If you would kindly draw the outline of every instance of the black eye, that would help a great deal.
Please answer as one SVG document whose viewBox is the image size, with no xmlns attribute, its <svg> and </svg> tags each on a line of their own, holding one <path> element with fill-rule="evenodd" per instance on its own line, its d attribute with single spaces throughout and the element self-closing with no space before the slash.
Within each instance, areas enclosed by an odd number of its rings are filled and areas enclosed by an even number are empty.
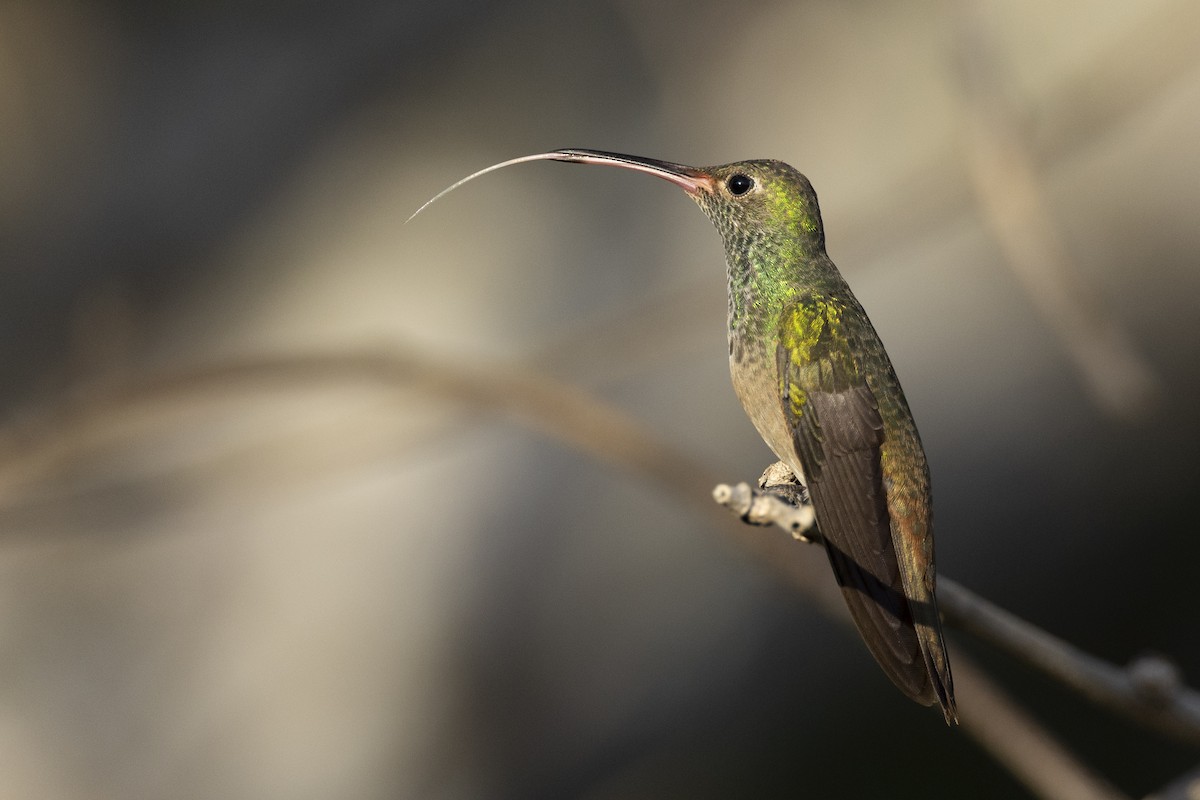
<svg viewBox="0 0 1200 800">
<path fill-rule="evenodd" d="M 754 182 L 751 178 L 743 174 L 739 173 L 731 176 L 727 181 L 727 187 L 732 195 L 739 196 L 753 188 Z"/>
</svg>

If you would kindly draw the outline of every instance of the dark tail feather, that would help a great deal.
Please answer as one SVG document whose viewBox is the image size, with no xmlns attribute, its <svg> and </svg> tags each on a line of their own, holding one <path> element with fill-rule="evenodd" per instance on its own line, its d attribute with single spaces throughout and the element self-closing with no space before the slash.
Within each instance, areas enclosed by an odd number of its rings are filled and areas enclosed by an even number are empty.
<svg viewBox="0 0 1200 800">
<path fill-rule="evenodd" d="M 956 725 L 958 721 L 948 654 L 945 647 L 940 616 L 934 596 L 931 592 L 926 608 L 919 608 L 921 613 L 916 614 L 916 631 L 921 643 L 932 686 L 943 711 L 948 725 Z"/>
<path fill-rule="evenodd" d="M 956 721 L 949 668 L 931 582 L 925 581 L 925 562 L 895 542 L 877 443 L 868 437 L 852 438 L 846 431 L 862 433 L 862 424 L 825 427 L 823 457 L 815 460 L 808 484 L 818 524 L 832 567 L 859 632 L 873 656 L 894 684 L 910 698 L 924 705 L 940 704 L 949 723 Z M 814 408 L 835 413 L 846 404 L 824 395 L 813 395 Z M 902 529 L 899 536 L 906 541 L 922 539 Z"/>
<path fill-rule="evenodd" d="M 851 557 L 827 540 L 826 549 L 833 569 L 854 622 L 869 650 L 891 681 L 905 694 L 918 703 L 928 706 L 940 701 L 940 693 L 931 681 L 931 671 L 924 655 L 910 609 L 897 572 L 893 572 L 894 582 L 887 583 L 859 566 Z"/>
</svg>

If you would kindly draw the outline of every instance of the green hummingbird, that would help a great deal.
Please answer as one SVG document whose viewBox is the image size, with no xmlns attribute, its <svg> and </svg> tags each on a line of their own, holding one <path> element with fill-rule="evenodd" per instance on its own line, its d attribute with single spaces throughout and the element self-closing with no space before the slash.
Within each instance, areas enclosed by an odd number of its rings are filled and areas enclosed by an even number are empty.
<svg viewBox="0 0 1200 800">
<path fill-rule="evenodd" d="M 724 239 L 729 293 L 728 338 L 732 383 L 745 411 L 766 443 L 809 489 L 819 534 L 852 617 L 870 652 L 899 690 L 923 705 L 939 704 L 949 725 L 957 721 L 951 673 L 936 600 L 929 469 L 916 426 L 884 345 L 858 300 L 827 254 L 816 194 L 805 175 L 777 160 L 751 160 L 704 168 L 602 151 L 567 149 L 516 158 L 481 170 L 438 194 L 420 209 L 478 175 L 518 163 L 546 160 L 613 166 L 648 173 L 677 185 L 698 204 Z"/>
</svg>

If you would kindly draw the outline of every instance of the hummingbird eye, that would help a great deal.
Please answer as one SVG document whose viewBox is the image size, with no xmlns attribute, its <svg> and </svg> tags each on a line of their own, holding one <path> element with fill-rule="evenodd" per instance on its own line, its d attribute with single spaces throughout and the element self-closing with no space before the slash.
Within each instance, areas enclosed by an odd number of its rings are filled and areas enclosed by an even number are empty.
<svg viewBox="0 0 1200 800">
<path fill-rule="evenodd" d="M 754 187 L 754 181 L 749 176 L 739 173 L 731 176 L 727 181 L 726 186 L 732 195 L 739 196 L 744 194 Z"/>
</svg>

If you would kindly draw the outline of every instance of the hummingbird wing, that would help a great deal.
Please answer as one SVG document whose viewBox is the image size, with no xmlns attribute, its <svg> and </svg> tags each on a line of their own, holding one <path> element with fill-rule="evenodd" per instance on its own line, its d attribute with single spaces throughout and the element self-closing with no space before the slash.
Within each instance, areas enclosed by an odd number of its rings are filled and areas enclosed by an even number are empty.
<svg viewBox="0 0 1200 800">
<path fill-rule="evenodd" d="M 867 646 L 887 675 L 906 695 L 928 706 L 939 700 L 917 632 L 892 534 L 881 456 L 886 435 L 878 404 L 855 353 L 864 352 L 855 320 L 858 304 L 813 293 L 795 298 L 783 311 L 777 357 L 784 413 L 795 450 L 808 484 L 818 525 L 830 562 L 854 621 Z"/>
</svg>

